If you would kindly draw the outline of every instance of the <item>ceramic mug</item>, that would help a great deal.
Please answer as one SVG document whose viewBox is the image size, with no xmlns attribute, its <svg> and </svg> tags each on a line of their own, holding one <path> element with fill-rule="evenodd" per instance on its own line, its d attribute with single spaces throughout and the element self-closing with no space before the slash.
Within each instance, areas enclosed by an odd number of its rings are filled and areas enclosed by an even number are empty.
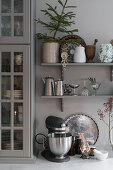
<svg viewBox="0 0 113 170">
<path fill-rule="evenodd" d="M 104 63 L 111 62 L 113 61 L 113 48 L 111 44 L 102 44 L 100 45 L 99 54 L 99 60 Z"/>
</svg>

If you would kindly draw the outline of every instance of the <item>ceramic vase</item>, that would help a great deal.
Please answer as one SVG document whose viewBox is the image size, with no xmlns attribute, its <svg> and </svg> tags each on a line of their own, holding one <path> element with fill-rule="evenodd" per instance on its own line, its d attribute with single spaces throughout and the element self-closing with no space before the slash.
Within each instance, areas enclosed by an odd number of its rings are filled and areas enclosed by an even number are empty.
<svg viewBox="0 0 113 170">
<path fill-rule="evenodd" d="M 58 63 L 59 59 L 59 43 L 57 42 L 44 42 L 43 45 L 43 62 L 46 63 Z"/>
<path fill-rule="evenodd" d="M 109 63 L 113 61 L 113 48 L 111 44 L 102 44 L 101 46 L 100 44 L 99 55 L 99 60 L 103 63 L 107 63 L 108 62 Z"/>
</svg>

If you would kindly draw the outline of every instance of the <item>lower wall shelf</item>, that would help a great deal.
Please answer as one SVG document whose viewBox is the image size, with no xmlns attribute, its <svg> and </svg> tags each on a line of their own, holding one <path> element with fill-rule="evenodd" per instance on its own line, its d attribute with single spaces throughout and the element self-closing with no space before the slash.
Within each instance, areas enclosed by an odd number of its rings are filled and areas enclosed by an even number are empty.
<svg viewBox="0 0 113 170">
<path fill-rule="evenodd" d="M 61 103 L 61 112 L 65 111 L 64 110 L 64 99 L 73 99 L 78 98 L 76 99 L 81 98 L 85 98 L 83 99 L 87 98 L 91 98 L 89 99 L 94 98 L 108 98 L 112 96 L 113 98 L 113 93 L 112 95 L 108 94 L 109 95 L 105 94 L 104 95 L 90 96 L 41 96 L 42 99 L 60 99 Z"/>
</svg>

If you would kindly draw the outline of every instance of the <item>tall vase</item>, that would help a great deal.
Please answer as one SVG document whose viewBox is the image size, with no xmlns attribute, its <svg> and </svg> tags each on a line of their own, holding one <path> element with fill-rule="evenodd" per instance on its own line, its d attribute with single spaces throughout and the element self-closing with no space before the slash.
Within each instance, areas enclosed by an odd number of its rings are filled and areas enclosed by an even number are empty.
<svg viewBox="0 0 113 170">
<path fill-rule="evenodd" d="M 110 119 L 110 112 L 109 115 L 109 128 L 108 126 L 109 130 L 109 132 L 108 136 L 109 134 L 107 142 L 104 147 L 104 149 L 108 151 L 108 155 L 109 157 L 113 157 L 113 148 L 112 137 L 112 133 Z"/>
</svg>

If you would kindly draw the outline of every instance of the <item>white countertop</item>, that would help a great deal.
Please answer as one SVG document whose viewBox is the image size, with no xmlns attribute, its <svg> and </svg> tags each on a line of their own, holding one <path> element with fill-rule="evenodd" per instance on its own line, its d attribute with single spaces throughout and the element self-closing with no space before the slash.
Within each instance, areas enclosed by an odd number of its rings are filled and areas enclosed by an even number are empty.
<svg viewBox="0 0 113 170">
<path fill-rule="evenodd" d="M 0 164 L 0 170 L 113 170 L 113 158 L 106 159 L 105 161 L 100 161 L 92 159 L 85 160 L 78 158 L 74 157 L 76 156 L 71 157 L 70 161 L 68 162 L 60 163 L 56 163 L 50 162 L 46 160 L 41 156 L 40 155 L 38 159 L 37 157 L 37 160 L 35 164 L 5 164 L 7 165 L 3 164 Z"/>
</svg>

